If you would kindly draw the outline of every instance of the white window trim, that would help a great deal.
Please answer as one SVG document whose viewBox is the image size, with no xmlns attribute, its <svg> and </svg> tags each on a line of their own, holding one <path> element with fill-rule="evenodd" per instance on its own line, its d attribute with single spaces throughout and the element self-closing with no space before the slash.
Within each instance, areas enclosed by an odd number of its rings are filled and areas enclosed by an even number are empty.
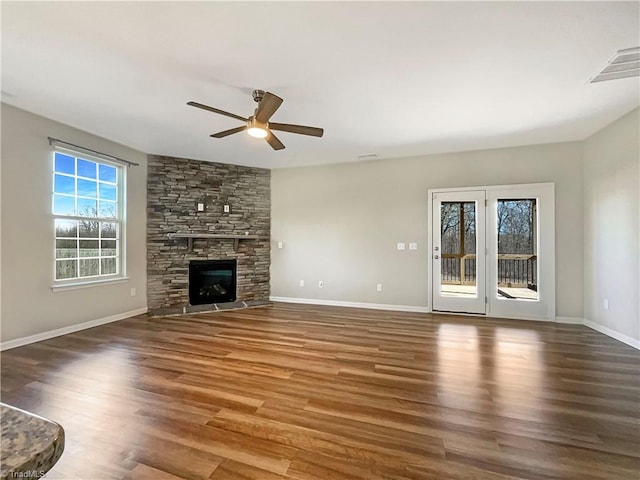
<svg viewBox="0 0 640 480">
<path fill-rule="evenodd" d="M 86 281 L 73 283 L 57 284 L 51 286 L 51 290 L 54 292 L 59 292 L 93 287 L 123 283 L 127 283 L 130 279 L 130 277 L 122 277 L 118 277 L 109 279 L 103 278 L 96 280 L 94 279 L 97 277 L 87 277 L 95 280 L 92 281 Z"/>
</svg>

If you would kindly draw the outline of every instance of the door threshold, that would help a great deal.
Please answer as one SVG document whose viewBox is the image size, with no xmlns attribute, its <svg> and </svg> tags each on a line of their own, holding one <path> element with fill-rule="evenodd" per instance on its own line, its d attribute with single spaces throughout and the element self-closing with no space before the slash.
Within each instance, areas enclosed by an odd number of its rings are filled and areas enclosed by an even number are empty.
<svg viewBox="0 0 640 480">
<path fill-rule="evenodd" d="M 438 310 L 432 309 L 431 313 L 443 314 L 448 315 L 464 315 L 477 316 L 481 316 L 486 317 L 486 313 L 464 312 L 446 311 L 442 310 Z"/>
</svg>

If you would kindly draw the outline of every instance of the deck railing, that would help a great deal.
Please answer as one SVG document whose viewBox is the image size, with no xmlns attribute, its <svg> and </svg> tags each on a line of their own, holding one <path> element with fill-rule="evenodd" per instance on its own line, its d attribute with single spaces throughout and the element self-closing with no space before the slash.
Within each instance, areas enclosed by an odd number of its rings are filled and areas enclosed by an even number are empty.
<svg viewBox="0 0 640 480">
<path fill-rule="evenodd" d="M 537 256 L 526 254 L 498 254 L 498 286 L 511 287 L 522 287 L 537 290 Z M 476 285 L 476 254 L 441 254 L 441 280 L 443 284 Z"/>
</svg>

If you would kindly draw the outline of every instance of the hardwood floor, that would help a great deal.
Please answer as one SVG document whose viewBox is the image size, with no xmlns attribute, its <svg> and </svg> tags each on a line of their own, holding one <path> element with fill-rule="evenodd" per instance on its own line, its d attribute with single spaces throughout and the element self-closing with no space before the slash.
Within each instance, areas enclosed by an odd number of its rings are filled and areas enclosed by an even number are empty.
<svg viewBox="0 0 640 480">
<path fill-rule="evenodd" d="M 516 479 L 638 479 L 640 475 L 640 352 L 583 326 L 564 325 L 326 307 L 278 304 L 239 311 L 156 318 L 141 316 L 7 351 L 2 353 L 2 401 L 55 420 L 66 429 L 67 449 L 47 479 L 211 479 L 297 480 Z"/>
</svg>

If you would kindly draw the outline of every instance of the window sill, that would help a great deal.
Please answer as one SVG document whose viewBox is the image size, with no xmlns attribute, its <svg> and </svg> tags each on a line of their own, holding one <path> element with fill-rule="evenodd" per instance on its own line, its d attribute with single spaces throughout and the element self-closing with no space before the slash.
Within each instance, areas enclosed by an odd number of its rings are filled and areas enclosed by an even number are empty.
<svg viewBox="0 0 640 480">
<path fill-rule="evenodd" d="M 52 285 L 51 289 L 54 293 L 62 291 L 73 290 L 87 288 L 99 286 L 109 285 L 121 283 L 125 283 L 129 281 L 130 277 L 116 277 L 118 278 L 107 279 L 103 279 L 90 281 L 71 283 L 60 284 Z"/>
</svg>

